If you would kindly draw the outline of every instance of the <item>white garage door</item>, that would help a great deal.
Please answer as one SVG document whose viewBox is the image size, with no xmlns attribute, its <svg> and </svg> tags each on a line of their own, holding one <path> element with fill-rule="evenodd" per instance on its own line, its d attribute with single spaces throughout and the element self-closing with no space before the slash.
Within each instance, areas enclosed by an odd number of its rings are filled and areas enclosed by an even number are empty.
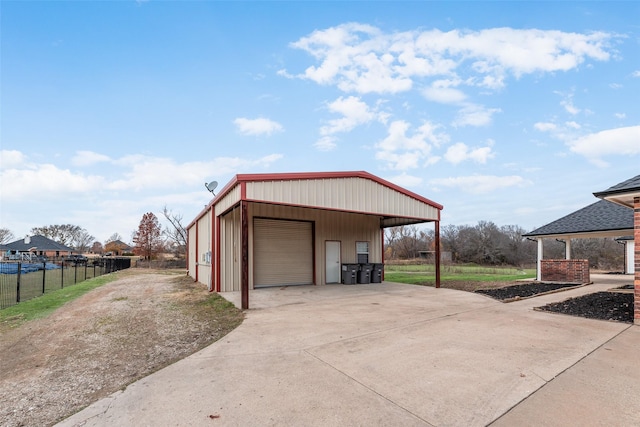
<svg viewBox="0 0 640 427">
<path fill-rule="evenodd" d="M 254 286 L 300 285 L 313 283 L 313 260 L 312 223 L 308 222 L 278 220 L 254 218 Z"/>
</svg>

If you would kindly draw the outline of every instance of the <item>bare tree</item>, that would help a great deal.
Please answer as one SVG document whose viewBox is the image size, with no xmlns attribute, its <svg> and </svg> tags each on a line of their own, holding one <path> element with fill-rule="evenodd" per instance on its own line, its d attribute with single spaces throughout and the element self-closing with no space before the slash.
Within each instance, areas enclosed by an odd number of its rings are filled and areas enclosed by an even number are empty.
<svg viewBox="0 0 640 427">
<path fill-rule="evenodd" d="M 162 233 L 172 244 L 175 249 L 175 254 L 184 257 L 186 253 L 188 233 L 182 222 L 183 215 L 179 214 L 175 214 L 165 206 L 163 209 L 163 214 L 167 221 L 170 223 L 171 227 L 165 227 Z"/>
<path fill-rule="evenodd" d="M 3 244 L 8 243 L 13 240 L 14 240 L 14 234 L 9 229 L 5 228 L 0 228 L 0 244 Z"/>
<path fill-rule="evenodd" d="M 95 237 L 89 234 L 86 230 L 82 229 L 74 236 L 72 241 L 72 245 L 77 251 L 82 252 L 86 252 L 90 247 L 90 246 L 95 239 Z"/>
</svg>

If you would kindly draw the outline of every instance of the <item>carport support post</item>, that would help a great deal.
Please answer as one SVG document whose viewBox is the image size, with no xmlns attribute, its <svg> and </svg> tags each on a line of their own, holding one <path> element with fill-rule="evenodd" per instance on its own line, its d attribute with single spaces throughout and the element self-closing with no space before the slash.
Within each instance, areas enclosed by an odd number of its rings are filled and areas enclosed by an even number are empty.
<svg viewBox="0 0 640 427">
<path fill-rule="evenodd" d="M 543 239 L 538 237 L 537 242 L 537 270 L 536 277 L 538 281 L 542 281 L 541 262 L 543 258 Z"/>
<path fill-rule="evenodd" d="M 249 250 L 248 243 L 248 229 L 247 206 L 247 201 L 240 201 L 241 209 L 241 305 L 242 309 L 249 309 L 249 286 L 248 263 L 248 254 Z"/>
<path fill-rule="evenodd" d="M 435 228 L 434 232 L 435 236 L 435 287 L 439 289 L 441 284 L 440 271 L 440 260 L 441 256 L 440 247 L 440 222 L 435 220 Z"/>
</svg>

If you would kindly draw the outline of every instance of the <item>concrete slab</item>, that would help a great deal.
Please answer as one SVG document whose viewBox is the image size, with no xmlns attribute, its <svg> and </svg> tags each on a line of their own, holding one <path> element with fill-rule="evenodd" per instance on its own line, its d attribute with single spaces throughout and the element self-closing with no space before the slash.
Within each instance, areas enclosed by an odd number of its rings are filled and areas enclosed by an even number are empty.
<svg viewBox="0 0 640 427">
<path fill-rule="evenodd" d="M 629 396 L 637 396 L 640 372 L 633 363 L 633 353 L 640 343 L 639 326 L 578 318 L 534 311 L 532 307 L 544 304 L 528 300 L 504 304 L 481 295 L 457 291 L 389 283 L 365 285 L 273 288 L 252 292 L 252 307 L 242 325 L 214 345 L 137 382 L 60 423 L 61 426 L 222 425 L 424 425 L 446 425 L 483 426 L 496 420 L 503 425 L 526 425 L 526 420 L 556 420 L 552 414 L 537 416 L 560 393 L 569 405 L 572 395 L 580 395 L 579 404 L 598 406 L 620 411 L 619 425 L 633 425 L 638 412 L 623 411 L 622 395 L 613 391 L 625 389 L 628 380 L 635 381 Z M 589 426 L 592 418 L 578 417 L 568 424 Z M 568 295 L 554 294 L 540 298 L 562 300 Z M 619 366 L 626 374 L 611 375 Z M 589 384 L 585 381 L 590 372 L 594 377 Z"/>
</svg>

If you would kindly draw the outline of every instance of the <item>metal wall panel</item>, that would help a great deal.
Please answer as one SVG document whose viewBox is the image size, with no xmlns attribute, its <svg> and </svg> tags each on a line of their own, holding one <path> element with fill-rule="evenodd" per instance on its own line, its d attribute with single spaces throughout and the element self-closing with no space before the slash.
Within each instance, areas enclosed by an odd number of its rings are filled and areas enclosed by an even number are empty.
<svg viewBox="0 0 640 427">
<path fill-rule="evenodd" d="M 221 292 L 236 291 L 240 291 L 241 279 L 241 232 L 240 211 L 239 207 L 237 207 L 220 218 L 220 266 L 221 272 L 220 276 L 221 284 L 220 288 Z"/>
<path fill-rule="evenodd" d="M 198 281 L 204 284 L 210 285 L 211 273 L 211 265 L 212 259 L 207 256 L 211 251 L 213 241 L 212 236 L 211 211 L 209 210 L 206 214 L 199 219 L 197 223 L 198 233 L 198 241 L 196 259 L 198 271 Z"/>
<path fill-rule="evenodd" d="M 196 235 L 196 227 L 194 224 L 188 231 L 188 264 L 187 268 L 190 276 L 195 280 L 196 276 L 197 260 Z"/>
<path fill-rule="evenodd" d="M 258 204 L 254 203 L 249 206 L 249 218 L 258 217 L 280 219 L 286 218 L 295 220 L 310 221 L 314 222 L 315 242 L 314 254 L 315 272 L 315 284 L 326 284 L 325 275 L 325 240 L 341 241 L 341 263 L 356 263 L 356 241 L 369 241 L 370 254 L 368 259 L 373 263 L 380 263 L 382 259 L 382 236 L 379 216 L 314 209 L 265 204 Z M 249 250 L 250 254 L 254 253 L 252 221 L 251 220 L 249 233 L 250 243 Z M 253 272 L 250 268 L 250 287 L 252 287 Z M 250 259 L 250 267 L 254 263 Z"/>
<path fill-rule="evenodd" d="M 237 185 L 232 189 L 220 200 L 216 201 L 215 205 L 215 213 L 217 217 L 235 205 L 240 201 L 241 193 L 241 185 Z"/>
<path fill-rule="evenodd" d="M 342 210 L 372 214 L 391 215 L 429 220 L 438 220 L 438 209 L 421 201 L 371 180 L 356 177 L 352 178 L 310 179 L 300 180 L 247 182 L 247 198 L 251 200 L 305 206 L 319 207 L 337 210 Z"/>
</svg>

